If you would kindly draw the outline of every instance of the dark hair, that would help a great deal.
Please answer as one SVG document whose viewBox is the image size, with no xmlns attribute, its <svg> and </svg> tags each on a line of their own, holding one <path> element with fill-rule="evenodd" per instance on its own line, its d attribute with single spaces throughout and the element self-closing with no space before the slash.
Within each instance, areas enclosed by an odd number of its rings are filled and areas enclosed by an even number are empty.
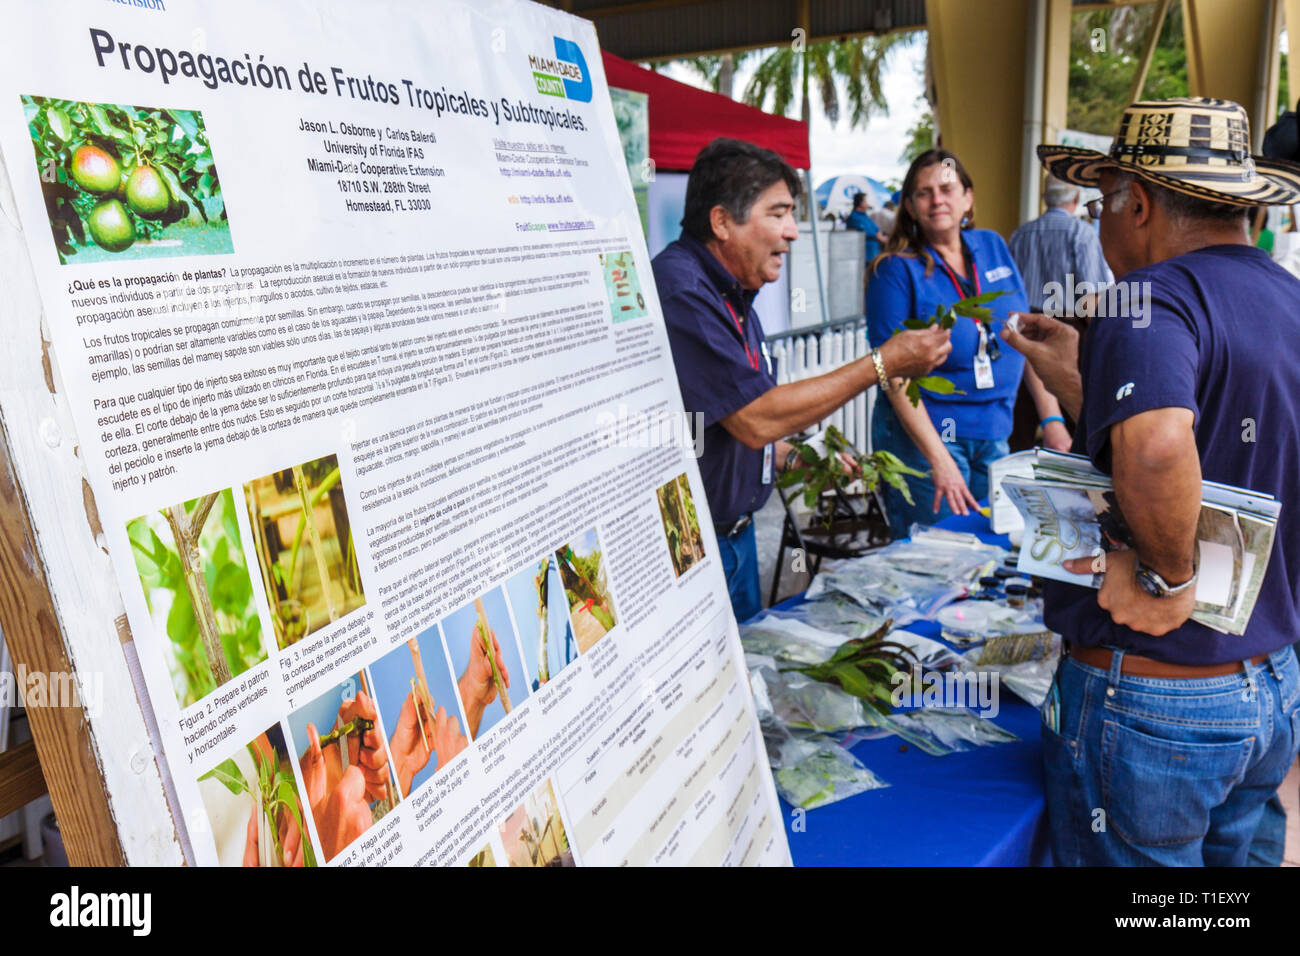
<svg viewBox="0 0 1300 956">
<path fill-rule="evenodd" d="M 865 193 L 858 192 L 853 196 L 852 205 L 855 210 L 862 201 L 867 198 Z"/>
<path fill-rule="evenodd" d="M 1160 207 L 1168 218 L 1176 223 L 1193 220 L 1235 223 L 1246 217 L 1252 207 L 1210 201 L 1182 193 L 1153 182 L 1126 171 L 1119 171 L 1119 178 L 1128 186 L 1134 181 L 1140 181 L 1143 187 Z"/>
<path fill-rule="evenodd" d="M 909 168 L 900 191 L 901 195 L 893 229 L 885 249 L 871 264 L 872 272 L 883 258 L 890 255 L 901 255 L 920 258 L 925 264 L 925 275 L 930 275 L 934 267 L 933 259 L 925 248 L 928 242 L 919 225 L 908 210 L 906 200 L 911 198 L 916 189 L 916 181 L 922 171 L 932 166 L 940 164 L 951 165 L 966 190 L 974 188 L 972 179 L 954 154 L 942 148 L 933 148 L 916 157 Z M 973 203 L 971 209 L 961 228 L 973 228 L 975 223 L 975 209 Z"/>
<path fill-rule="evenodd" d="M 1165 212 L 1171 219 L 1180 220 L 1194 219 L 1233 222 L 1246 217 L 1250 207 L 1225 203 L 1219 203 L 1204 200 L 1153 184 L 1148 181 L 1142 184 L 1153 193 L 1155 201 L 1161 205 Z"/>
<path fill-rule="evenodd" d="M 719 137 L 700 151 L 689 174 L 682 227 L 686 233 L 703 242 L 714 238 L 709 214 L 713 208 L 720 205 L 736 223 L 746 223 L 757 196 L 777 182 L 784 180 L 792 196 L 797 198 L 801 190 L 796 172 L 776 153 L 748 142 Z"/>
</svg>

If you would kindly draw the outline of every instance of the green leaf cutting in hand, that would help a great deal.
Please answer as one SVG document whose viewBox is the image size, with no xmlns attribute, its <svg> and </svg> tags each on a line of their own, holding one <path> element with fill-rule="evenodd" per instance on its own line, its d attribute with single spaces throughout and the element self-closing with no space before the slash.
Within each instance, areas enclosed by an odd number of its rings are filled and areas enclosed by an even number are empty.
<svg viewBox="0 0 1300 956">
<path fill-rule="evenodd" d="M 990 290 L 977 295 L 964 298 L 948 306 L 938 304 L 930 318 L 909 318 L 902 321 L 903 328 L 893 334 L 898 335 L 904 330 L 915 330 L 924 329 L 936 324 L 945 330 L 953 329 L 959 316 L 975 319 L 984 326 L 988 335 L 992 335 L 993 312 L 983 305 L 1007 293 L 1007 290 Z M 949 380 L 941 376 L 929 375 L 910 380 L 905 388 L 905 394 L 915 408 L 920 404 L 922 389 L 938 394 L 967 394 L 958 388 Z"/>
</svg>

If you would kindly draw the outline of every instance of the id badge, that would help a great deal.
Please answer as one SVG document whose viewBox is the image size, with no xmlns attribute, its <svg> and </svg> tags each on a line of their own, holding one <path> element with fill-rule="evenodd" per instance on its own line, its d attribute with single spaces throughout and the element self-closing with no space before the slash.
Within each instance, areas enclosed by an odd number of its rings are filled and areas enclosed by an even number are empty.
<svg viewBox="0 0 1300 956">
<path fill-rule="evenodd" d="M 761 476 L 761 481 L 764 486 L 772 483 L 773 445 L 769 444 L 764 447 L 764 452 Z"/>
<path fill-rule="evenodd" d="M 985 330 L 981 323 L 979 347 L 974 360 L 974 367 L 975 381 L 977 389 L 989 389 L 995 386 L 991 360 L 987 351 L 987 340 Z"/>
</svg>

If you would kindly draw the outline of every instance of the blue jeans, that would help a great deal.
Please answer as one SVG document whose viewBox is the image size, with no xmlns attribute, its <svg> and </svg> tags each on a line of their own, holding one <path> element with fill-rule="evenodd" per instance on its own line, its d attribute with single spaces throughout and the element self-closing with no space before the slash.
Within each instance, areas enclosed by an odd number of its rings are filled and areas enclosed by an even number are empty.
<svg viewBox="0 0 1300 956">
<path fill-rule="evenodd" d="M 1052 851 L 1058 865 L 1244 866 L 1265 808 L 1295 760 L 1300 736 L 1300 668 L 1289 645 L 1256 666 L 1229 675 L 1194 679 L 1158 679 L 1120 675 L 1123 652 L 1116 652 L 1108 673 L 1063 656 L 1052 687 L 1060 702 L 1058 727 L 1048 725 L 1053 693 L 1044 706 L 1041 732 Z"/>
<path fill-rule="evenodd" d="M 1260 823 L 1255 832 L 1249 851 L 1248 865 L 1254 867 L 1280 867 L 1284 859 L 1286 838 L 1286 812 L 1279 793 L 1275 793 L 1265 804 L 1261 816 Z"/>
<path fill-rule="evenodd" d="M 754 524 L 752 520 L 744 530 L 733 537 L 718 536 L 719 551 L 729 594 L 737 622 L 743 622 L 759 613 L 762 609 L 761 593 Z"/>
<path fill-rule="evenodd" d="M 936 523 L 952 514 L 945 500 L 936 514 L 933 509 L 935 487 L 930 475 L 930 464 L 908 435 L 887 400 L 882 395 L 876 403 L 872 424 L 872 449 L 891 451 L 906 464 L 923 473 L 925 477 L 906 476 L 913 502 L 910 506 L 899 491 L 882 483 L 893 538 L 905 538 L 912 523 L 927 525 Z M 985 500 L 989 497 L 988 465 L 1010 453 L 1007 441 L 956 438 L 944 443 L 976 500 Z"/>
</svg>

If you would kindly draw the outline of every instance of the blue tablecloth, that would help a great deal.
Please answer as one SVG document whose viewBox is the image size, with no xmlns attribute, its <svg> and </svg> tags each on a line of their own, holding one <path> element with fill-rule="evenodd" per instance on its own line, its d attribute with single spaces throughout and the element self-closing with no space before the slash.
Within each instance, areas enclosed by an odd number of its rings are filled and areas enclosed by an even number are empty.
<svg viewBox="0 0 1300 956">
<path fill-rule="evenodd" d="M 1000 712 L 994 723 L 1021 738 L 1015 742 L 979 748 L 942 757 L 932 757 L 892 736 L 857 743 L 852 752 L 890 787 L 871 791 L 802 814 L 782 801 L 789 844 L 795 865 L 960 866 L 1049 865 L 1038 711 L 1004 689 L 999 698 Z M 944 528 L 975 533 L 985 540 L 1007 546 L 1007 538 L 990 533 L 987 519 L 977 514 L 964 518 L 956 516 L 941 523 Z M 939 625 L 920 621 L 907 625 L 908 631 L 939 639 Z"/>
</svg>

